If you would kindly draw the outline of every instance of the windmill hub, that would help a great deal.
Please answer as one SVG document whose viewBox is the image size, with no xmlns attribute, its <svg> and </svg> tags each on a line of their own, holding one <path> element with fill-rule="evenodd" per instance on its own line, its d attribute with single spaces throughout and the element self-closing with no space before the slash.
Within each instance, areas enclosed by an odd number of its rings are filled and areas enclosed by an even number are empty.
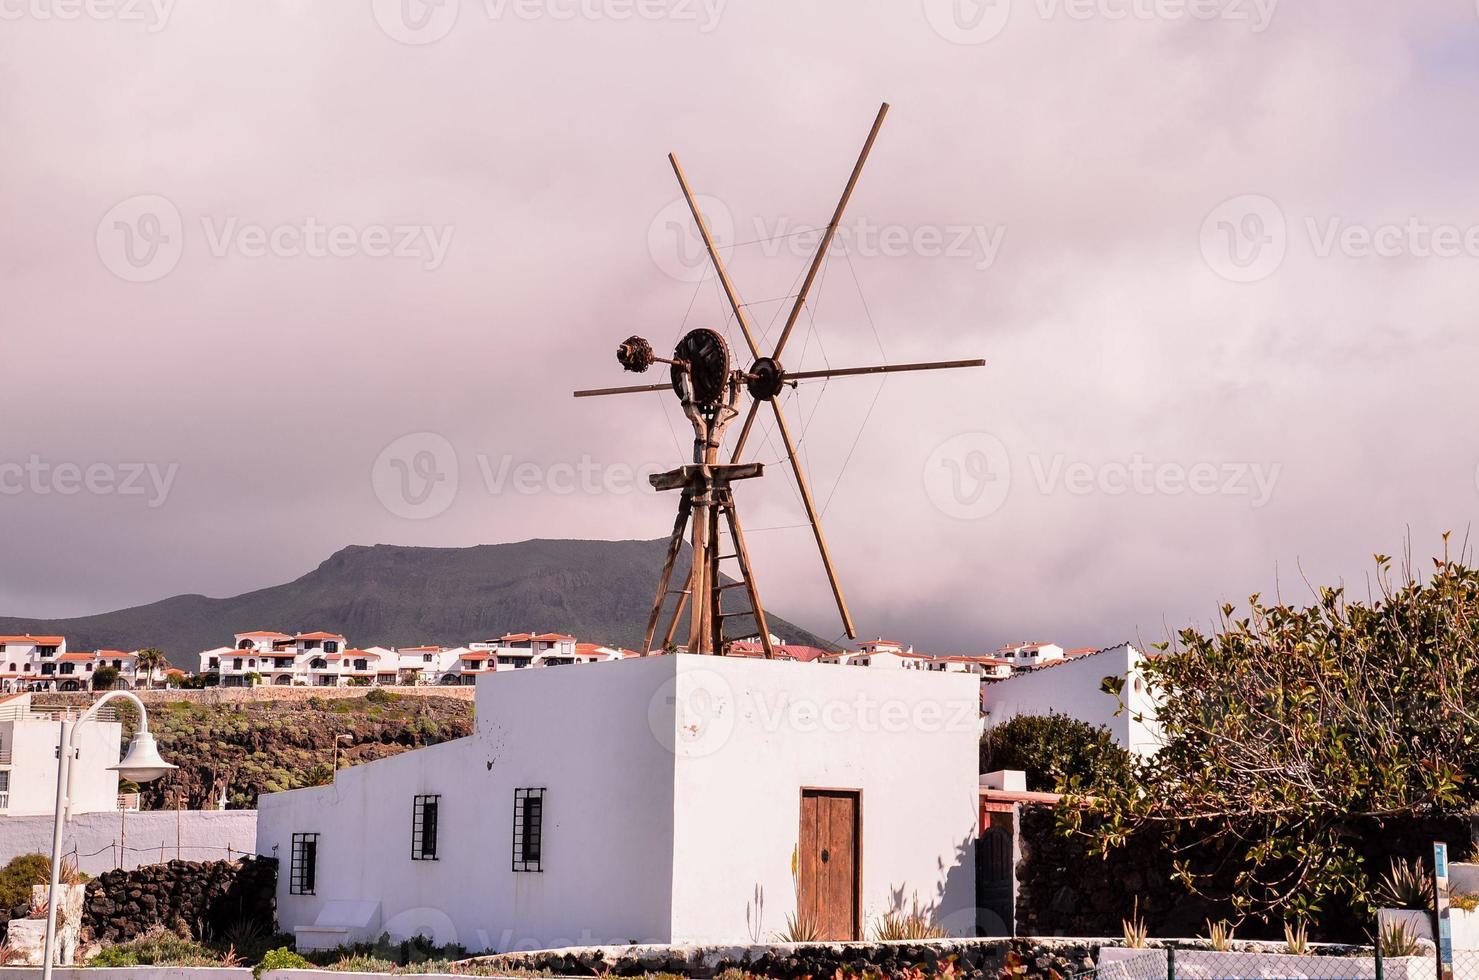
<svg viewBox="0 0 1479 980">
<path fill-rule="evenodd" d="M 760 357 L 752 366 L 746 379 L 747 390 L 752 397 L 759 401 L 773 400 L 781 391 L 785 383 L 785 371 L 779 360 L 771 357 Z"/>
</svg>

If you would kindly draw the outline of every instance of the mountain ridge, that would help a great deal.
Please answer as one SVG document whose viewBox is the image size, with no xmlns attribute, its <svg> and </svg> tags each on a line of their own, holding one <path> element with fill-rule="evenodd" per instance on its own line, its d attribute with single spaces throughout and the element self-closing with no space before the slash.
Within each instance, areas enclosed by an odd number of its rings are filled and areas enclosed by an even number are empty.
<svg viewBox="0 0 1479 980">
<path fill-rule="evenodd" d="M 531 539 L 521 542 L 451 548 L 382 544 L 345 546 L 293 581 L 218 599 L 193 592 L 107 612 L 67 618 L 0 617 L 0 634 L 64 634 L 71 649 L 132 649 L 156 645 L 177 665 L 194 670 L 199 651 L 229 644 L 234 633 L 258 628 L 291 632 L 321 629 L 342 633 L 354 645 L 404 646 L 431 643 L 451 646 L 523 630 L 565 632 L 586 641 L 637 648 L 641 644 L 667 542 L 666 538 L 650 540 Z M 833 645 L 767 610 L 771 631 L 791 642 L 828 647 Z M 734 619 L 736 634 L 754 633 L 753 620 L 747 616 Z M 674 576 L 685 574 L 688 560 L 686 548 Z"/>
</svg>

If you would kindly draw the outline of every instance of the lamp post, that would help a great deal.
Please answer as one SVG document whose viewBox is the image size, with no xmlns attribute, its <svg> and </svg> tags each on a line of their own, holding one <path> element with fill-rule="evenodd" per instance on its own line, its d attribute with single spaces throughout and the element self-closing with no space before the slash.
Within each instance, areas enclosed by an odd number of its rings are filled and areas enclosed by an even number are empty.
<svg viewBox="0 0 1479 980">
<path fill-rule="evenodd" d="M 132 737 L 123 759 L 116 765 L 109 767 L 123 778 L 136 783 L 152 782 L 178 767 L 160 758 L 154 738 L 148 731 L 147 712 L 143 702 L 130 691 L 115 690 L 107 692 L 73 722 L 62 718 L 58 752 L 58 770 L 44 952 L 43 980 L 52 979 L 58 902 L 57 895 L 64 824 L 69 817 L 72 804 L 72 761 L 78 753 L 78 732 L 83 724 L 95 720 L 104 704 L 117 697 L 134 702 L 140 713 L 139 729 Z"/>
</svg>

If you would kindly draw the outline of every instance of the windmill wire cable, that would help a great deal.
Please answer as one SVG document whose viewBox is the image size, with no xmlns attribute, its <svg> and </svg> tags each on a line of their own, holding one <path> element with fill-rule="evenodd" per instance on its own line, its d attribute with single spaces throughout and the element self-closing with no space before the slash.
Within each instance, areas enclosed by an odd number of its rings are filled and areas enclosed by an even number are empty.
<svg viewBox="0 0 1479 980">
<path fill-rule="evenodd" d="M 881 376 L 873 397 L 834 482 L 833 486 L 822 507 L 820 513 L 825 514 L 838 488 L 880 397 L 887 378 L 886 374 Z M 888 363 L 869 308 L 853 265 L 850 254 L 844 246 L 843 252 L 865 311 L 865 318 L 868 322 L 879 348 L 879 352 L 885 364 Z"/>
</svg>

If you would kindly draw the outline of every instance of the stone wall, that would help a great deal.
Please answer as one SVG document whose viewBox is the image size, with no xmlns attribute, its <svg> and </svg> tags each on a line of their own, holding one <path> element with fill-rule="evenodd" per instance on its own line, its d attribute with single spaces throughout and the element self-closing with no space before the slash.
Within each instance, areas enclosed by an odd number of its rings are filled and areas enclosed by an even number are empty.
<svg viewBox="0 0 1479 980">
<path fill-rule="evenodd" d="M 226 936 L 232 929 L 253 923 L 264 936 L 275 929 L 276 860 L 271 858 L 246 858 L 235 862 L 217 861 L 209 862 L 177 861 L 107 872 L 87 884 L 85 919 L 93 938 L 108 943 L 126 942 L 159 926 L 197 940 Z"/>
<path fill-rule="evenodd" d="M 1017 868 L 1016 934 L 1038 936 L 1110 936 L 1122 934 L 1122 924 L 1138 907 L 1153 937 L 1173 938 L 1202 936 L 1207 921 L 1234 917 L 1229 906 L 1192 895 L 1172 879 L 1172 851 L 1161 834 L 1138 832 L 1106 859 L 1090 854 L 1090 841 L 1080 836 L 1068 837 L 1059 832 L 1051 806 L 1033 805 L 1020 809 L 1020 859 Z M 1473 853 L 1471 818 L 1464 816 L 1440 818 L 1358 822 L 1348 828 L 1373 875 L 1385 874 L 1393 858 L 1420 858 L 1431 867 L 1432 841 L 1448 841 L 1451 860 L 1460 861 Z M 1342 907 L 1331 899 L 1310 928 L 1310 940 L 1339 943 L 1361 943 L 1372 924 L 1365 909 Z M 1198 873 L 1215 874 L 1213 889 L 1226 889 L 1235 864 L 1227 855 L 1201 849 L 1183 855 Z M 1279 939 L 1282 935 L 1282 923 L 1247 924 L 1237 934 L 1248 939 Z"/>
<path fill-rule="evenodd" d="M 557 976 L 636 976 L 653 971 L 696 977 L 713 977 L 730 968 L 776 980 L 804 980 L 819 977 L 908 977 L 916 967 L 925 975 L 935 976 L 945 964 L 952 964 L 955 980 L 993 980 L 1005 974 L 1016 980 L 1072 976 L 1093 970 L 1099 941 L 998 940 L 948 940 L 756 945 L 747 947 L 721 946 L 655 946 L 579 947 L 555 951 L 503 954 L 470 960 L 500 970 L 547 970 Z"/>
</svg>

